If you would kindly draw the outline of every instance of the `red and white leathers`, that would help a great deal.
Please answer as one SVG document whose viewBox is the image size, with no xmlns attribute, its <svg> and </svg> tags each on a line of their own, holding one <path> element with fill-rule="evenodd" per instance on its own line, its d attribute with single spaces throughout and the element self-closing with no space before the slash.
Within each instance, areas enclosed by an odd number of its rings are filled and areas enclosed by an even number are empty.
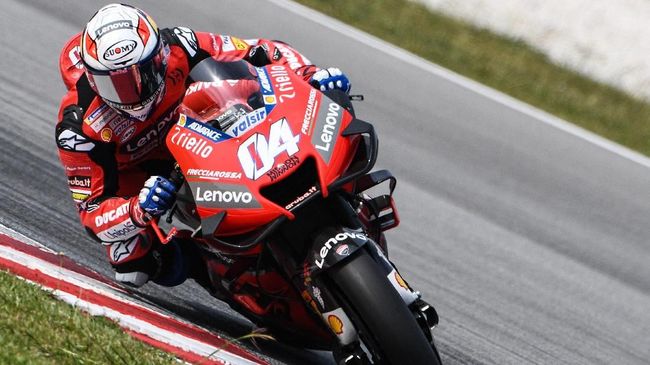
<svg viewBox="0 0 650 365">
<path fill-rule="evenodd" d="M 153 237 L 138 206 L 137 195 L 148 177 L 154 175 L 168 176 L 173 164 L 171 157 L 164 144 L 166 132 L 176 121 L 178 107 L 189 85 L 188 76 L 193 66 L 206 57 L 212 57 L 221 61 L 245 59 L 254 63 L 262 58 L 269 62 L 287 65 L 307 81 L 314 72 L 319 71 L 305 57 L 286 44 L 264 39 L 242 40 L 235 37 L 195 31 L 183 27 L 161 30 L 161 36 L 169 51 L 165 81 L 165 92 L 157 107 L 145 121 L 139 121 L 128 117 L 108 107 L 92 90 L 85 75 L 79 52 L 80 34 L 75 35 L 65 46 L 60 57 L 60 67 L 63 80 L 68 90 L 61 103 L 56 130 L 56 136 L 60 159 L 65 169 L 73 199 L 77 205 L 82 223 L 93 237 L 106 245 L 110 263 L 116 267 L 145 256 L 152 246 Z"/>
</svg>

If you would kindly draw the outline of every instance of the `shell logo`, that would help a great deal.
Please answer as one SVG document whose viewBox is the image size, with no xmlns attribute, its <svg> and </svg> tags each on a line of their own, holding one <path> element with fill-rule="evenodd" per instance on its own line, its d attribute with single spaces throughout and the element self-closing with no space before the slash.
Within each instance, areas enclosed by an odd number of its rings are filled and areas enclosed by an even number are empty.
<svg viewBox="0 0 650 365">
<path fill-rule="evenodd" d="M 408 290 L 409 290 L 409 288 L 405 281 L 403 279 L 400 275 L 399 273 L 395 272 L 395 278 L 398 284 L 402 287 Z"/>
<path fill-rule="evenodd" d="M 186 123 L 186 115 L 184 114 L 180 114 L 178 124 L 179 125 L 183 127 L 185 127 Z"/>
<path fill-rule="evenodd" d="M 328 318 L 328 323 L 333 332 L 337 335 L 339 335 L 343 333 L 343 323 L 340 318 L 339 318 L 335 315 L 329 315 Z"/>
<path fill-rule="evenodd" d="M 101 138 L 104 142 L 108 142 L 111 140 L 112 136 L 112 130 L 109 128 L 105 128 L 101 130 Z"/>
<path fill-rule="evenodd" d="M 274 104 L 276 103 L 276 99 L 274 95 L 269 95 L 271 96 L 265 96 L 264 100 L 266 104 Z"/>
</svg>

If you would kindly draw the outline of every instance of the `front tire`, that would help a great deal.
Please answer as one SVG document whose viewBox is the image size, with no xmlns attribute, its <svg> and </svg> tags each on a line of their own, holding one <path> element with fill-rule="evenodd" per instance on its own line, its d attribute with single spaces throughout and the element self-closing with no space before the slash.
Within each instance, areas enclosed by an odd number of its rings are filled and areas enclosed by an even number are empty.
<svg viewBox="0 0 650 365">
<path fill-rule="evenodd" d="M 373 363 L 388 364 L 439 365 L 440 361 L 436 355 L 432 346 L 426 338 L 410 310 L 382 272 L 377 264 L 365 250 L 359 250 L 355 255 L 345 262 L 333 267 L 329 270 L 328 275 L 337 289 L 335 294 L 346 313 L 354 323 L 365 346 L 371 353 Z"/>
</svg>

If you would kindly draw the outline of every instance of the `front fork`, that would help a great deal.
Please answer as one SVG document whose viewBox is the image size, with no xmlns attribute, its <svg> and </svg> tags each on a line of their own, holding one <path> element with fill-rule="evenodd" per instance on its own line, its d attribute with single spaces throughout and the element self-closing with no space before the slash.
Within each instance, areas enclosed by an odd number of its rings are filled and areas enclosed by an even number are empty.
<svg viewBox="0 0 650 365">
<path fill-rule="evenodd" d="M 378 245 L 359 230 L 344 228 L 337 231 L 322 235 L 320 241 L 316 240 L 303 265 L 301 274 L 296 277 L 295 284 L 302 289 L 302 297 L 314 312 L 319 315 L 331 331 L 337 338 L 341 347 L 347 347 L 359 341 L 358 334 L 351 320 L 331 293 L 319 278 L 320 274 L 344 260 L 358 250 L 363 249 L 367 250 L 380 267 L 386 277 L 400 295 L 406 305 L 410 308 L 428 339 L 432 341 L 430 329 L 436 325 L 438 318 L 434 308 L 422 300 L 419 293 L 412 290 Z"/>
</svg>

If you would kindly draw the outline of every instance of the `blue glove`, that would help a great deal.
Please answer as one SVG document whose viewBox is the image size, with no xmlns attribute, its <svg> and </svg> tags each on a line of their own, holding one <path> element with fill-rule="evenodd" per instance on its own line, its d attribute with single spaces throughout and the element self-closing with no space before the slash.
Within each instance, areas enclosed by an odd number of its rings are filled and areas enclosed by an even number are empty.
<svg viewBox="0 0 650 365">
<path fill-rule="evenodd" d="M 333 68 L 322 69 L 313 74 L 309 82 L 313 86 L 323 91 L 338 89 L 343 91 L 349 94 L 351 88 L 351 84 L 349 80 L 345 74 L 338 68 L 332 67 Z"/>
<path fill-rule="evenodd" d="M 139 206 L 151 216 L 159 216 L 165 213 L 173 204 L 175 200 L 176 188 L 173 183 L 161 176 L 151 176 L 145 183 L 139 194 L 138 198 Z"/>
</svg>

